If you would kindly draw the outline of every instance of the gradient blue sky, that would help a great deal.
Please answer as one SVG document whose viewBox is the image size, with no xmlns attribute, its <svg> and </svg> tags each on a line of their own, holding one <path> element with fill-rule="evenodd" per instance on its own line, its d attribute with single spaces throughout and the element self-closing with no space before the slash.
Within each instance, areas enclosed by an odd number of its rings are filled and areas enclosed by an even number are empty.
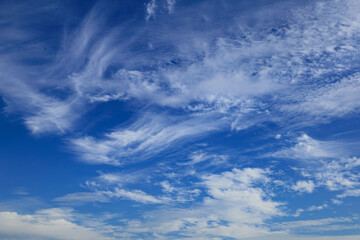
<svg viewBox="0 0 360 240">
<path fill-rule="evenodd" d="M 194 239 L 353 239 L 360 239 L 360 48 L 360 2 L 356 0 L 239 0 L 190 1 L 180 0 L 121 1 L 40 1 L 0 1 L 0 239 L 12 240 Z"/>
</svg>

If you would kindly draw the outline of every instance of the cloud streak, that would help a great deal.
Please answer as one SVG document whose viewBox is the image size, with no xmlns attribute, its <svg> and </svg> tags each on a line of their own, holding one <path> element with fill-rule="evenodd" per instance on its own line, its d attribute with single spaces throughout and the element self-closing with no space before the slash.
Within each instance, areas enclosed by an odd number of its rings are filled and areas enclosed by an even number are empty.
<svg viewBox="0 0 360 240">
<path fill-rule="evenodd" d="M 149 114 L 145 116 L 126 128 L 113 131 L 109 133 L 102 139 L 96 139 L 92 137 L 85 137 L 72 140 L 71 143 L 76 152 L 80 153 L 81 158 L 86 162 L 97 164 L 105 164 L 120 165 L 133 159 L 134 162 L 137 156 L 140 160 L 149 157 L 166 149 L 176 143 L 191 139 L 198 138 L 205 134 L 218 130 L 222 127 L 215 117 L 213 122 L 208 122 L 209 119 L 195 116 L 187 119 L 177 119 L 173 117 Z"/>
</svg>

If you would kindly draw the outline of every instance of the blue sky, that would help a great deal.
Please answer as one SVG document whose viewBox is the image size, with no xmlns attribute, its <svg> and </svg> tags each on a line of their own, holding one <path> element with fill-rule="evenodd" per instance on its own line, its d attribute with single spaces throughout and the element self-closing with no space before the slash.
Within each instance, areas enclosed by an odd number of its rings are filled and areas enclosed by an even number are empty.
<svg viewBox="0 0 360 240">
<path fill-rule="evenodd" d="M 360 239 L 360 114 L 360 14 L 360 2 L 356 0 L 316 0 L 312 1 L 294 0 L 189 1 L 179 0 L 152 0 L 142 1 L 0 1 L 0 109 L 0 238 L 10 240 L 180 239 Z"/>
</svg>

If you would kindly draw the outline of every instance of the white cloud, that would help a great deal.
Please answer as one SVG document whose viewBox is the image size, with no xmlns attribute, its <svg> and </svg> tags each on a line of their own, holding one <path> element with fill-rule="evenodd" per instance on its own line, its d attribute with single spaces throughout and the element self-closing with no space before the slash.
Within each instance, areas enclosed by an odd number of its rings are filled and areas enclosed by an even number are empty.
<svg viewBox="0 0 360 240">
<path fill-rule="evenodd" d="M 174 7 L 176 3 L 176 0 L 166 0 L 167 4 L 167 8 L 169 13 L 173 13 L 174 11 Z"/>
<path fill-rule="evenodd" d="M 198 197 L 201 191 L 193 186 L 189 186 L 178 179 L 181 175 L 174 179 L 166 175 L 166 181 L 162 178 L 167 174 L 163 172 L 166 167 L 157 167 L 154 169 L 150 169 L 130 172 L 126 171 L 124 172 L 102 173 L 98 176 L 87 181 L 81 186 L 89 191 L 85 192 L 78 192 L 67 194 L 63 196 L 55 198 L 54 201 L 67 205 L 80 205 L 89 202 L 109 202 L 116 199 L 135 201 L 139 203 L 150 204 L 173 204 L 192 201 L 197 197 Z M 147 193 L 133 186 L 140 183 L 145 189 L 145 186 L 155 188 L 161 187 L 162 193 L 155 196 Z"/>
<path fill-rule="evenodd" d="M 30 129 L 32 133 L 37 134 L 53 132 L 62 134 L 72 129 L 73 123 L 81 116 L 78 114 L 86 112 L 84 99 L 74 94 L 73 86 L 68 77 L 74 71 L 78 70 L 84 61 L 84 55 L 95 36 L 96 29 L 94 22 L 97 17 L 97 13 L 94 9 L 84 21 L 71 39 L 64 40 L 64 50 L 55 55 L 49 55 L 49 52 L 36 52 L 36 50 L 49 48 L 48 43 L 37 38 L 38 34 L 35 35 L 30 39 L 25 40 L 28 42 L 33 41 L 38 43 L 38 45 L 32 45 L 25 42 L 20 43 L 25 47 L 20 51 L 17 47 L 15 52 L 2 53 L 2 60 L 0 63 L 0 78 L 2 82 L 0 89 L 1 94 L 7 105 L 5 109 L 9 112 L 19 112 L 23 114 L 25 124 Z M 38 57 L 47 63 L 45 64 L 36 65 L 21 63 L 27 59 L 33 59 Z M 26 17 L 31 19 L 31 21 L 37 21 L 36 11 L 27 11 L 23 20 L 27 21 Z M 46 12 L 52 9 L 47 6 L 39 6 L 40 12 Z M 25 7 L 21 5 L 13 6 L 12 8 Z"/>
<path fill-rule="evenodd" d="M 356 191 L 356 189 L 360 187 L 360 176 L 356 175 L 357 170 L 360 165 L 359 159 L 354 157 L 355 158 L 343 158 L 338 160 L 334 160 L 329 162 L 323 162 L 323 165 L 313 174 L 318 182 L 318 184 L 326 186 L 329 190 L 336 191 L 342 190 L 345 191 L 344 196 L 346 196 L 346 192 L 350 191 Z"/>
<path fill-rule="evenodd" d="M 156 12 L 157 5 L 155 0 L 153 0 L 149 1 L 146 5 L 146 20 L 147 22 L 150 18 L 155 16 Z"/>
<path fill-rule="evenodd" d="M 24 187 L 15 187 L 17 188 L 13 189 L 12 193 L 15 195 L 22 195 L 24 196 L 29 194 L 28 190 Z"/>
<path fill-rule="evenodd" d="M 230 222 L 223 224 L 221 220 L 215 218 L 211 213 L 199 211 L 193 209 L 186 212 L 165 210 L 154 212 L 154 214 L 159 214 L 156 221 L 152 218 L 147 217 L 149 222 L 145 223 L 137 220 L 122 220 L 121 226 L 108 225 L 103 221 L 113 217 L 106 214 L 95 218 L 87 215 L 76 214 L 70 209 L 53 208 L 41 210 L 31 214 L 20 214 L 16 212 L 0 212 L 0 219 L 2 223 L 0 227 L 0 238 L 5 239 L 21 240 L 19 239 L 42 240 L 58 239 L 61 240 L 102 239 L 139 239 L 145 232 L 148 239 L 185 239 L 189 237 L 192 239 L 220 239 L 225 236 L 229 236 L 238 239 L 266 239 L 270 240 L 281 239 L 329 239 L 333 240 L 348 239 L 358 239 L 357 235 L 341 236 L 328 236 L 324 237 L 309 234 L 305 235 L 289 234 L 288 231 L 297 231 L 304 230 L 312 232 L 316 229 L 328 230 L 351 229 L 355 229 L 359 226 L 353 224 L 354 219 L 350 218 L 330 218 L 300 221 L 296 221 L 273 224 L 275 231 L 269 231 L 258 225 L 247 224 L 242 222 L 234 224 Z M 199 214 L 206 214 L 208 217 L 204 219 L 199 218 Z M 183 235 L 177 235 L 171 233 L 179 233 L 179 228 L 181 232 L 186 231 Z M 227 203 L 223 206 L 227 209 Z M 154 235 L 149 235 L 150 231 Z"/>
<path fill-rule="evenodd" d="M 105 236 L 102 232 L 90 227 L 85 227 L 72 222 L 72 213 L 62 209 L 46 209 L 48 210 L 39 211 L 34 214 L 20 214 L 16 212 L 0 212 L 0 237 L 3 239 L 18 239 L 16 240 L 25 239 L 48 240 L 52 239 L 65 240 L 92 240 L 115 239 L 110 237 Z"/>
<path fill-rule="evenodd" d="M 333 50 L 340 40 L 350 46 L 354 44 L 352 37 L 359 33 L 351 17 L 355 17 L 351 0 L 348 6 L 342 6 L 339 12 L 349 12 L 349 14 L 335 14 L 330 10 L 338 4 L 333 1 L 329 6 L 315 4 L 293 14 L 293 22 L 289 28 L 284 30 L 284 34 L 273 34 L 265 35 L 253 29 L 249 31 L 241 29 L 247 40 L 230 40 L 225 37 L 217 38 L 215 46 L 211 48 L 207 45 L 200 47 L 205 53 L 203 57 L 195 61 L 197 52 L 192 49 L 181 49 L 188 60 L 187 64 L 170 67 L 162 67 L 153 71 L 145 71 L 118 69 L 105 84 L 100 84 L 99 80 L 91 76 L 101 77 L 103 70 L 98 64 L 104 66 L 121 60 L 113 57 L 112 51 L 104 43 L 92 56 L 94 64 L 88 66 L 85 71 L 73 77 L 79 91 L 88 96 L 93 102 L 119 99 L 126 101 L 135 99 L 159 106 L 171 107 L 184 110 L 183 114 L 189 117 L 189 111 L 199 114 L 205 121 L 199 121 L 199 127 L 206 121 L 214 121 L 212 113 L 223 114 L 217 119 L 223 125 L 231 124 L 232 129 L 240 130 L 264 121 L 286 122 L 296 124 L 286 120 L 289 116 L 302 123 L 307 122 L 316 123 L 325 116 L 336 116 L 357 110 L 356 101 L 350 101 L 356 92 L 358 81 L 355 77 L 344 78 L 331 84 L 322 84 L 318 79 L 327 77 L 329 67 L 324 64 L 318 56 L 325 54 L 327 58 L 326 62 L 339 62 L 353 52 L 346 48 L 340 51 Z M 120 145 L 120 156 L 109 156 L 112 148 L 111 140 L 112 136 L 108 135 L 108 139 L 99 140 L 84 137 L 75 141 L 87 162 L 118 164 L 123 152 Z M 298 145 L 290 152 L 279 152 L 277 156 L 305 158 L 332 157 L 337 153 L 330 147 L 325 149 L 321 142 L 304 135 Z M 328 104 L 346 93 L 349 92 L 349 98 L 345 97 L 335 107 Z M 277 99 L 276 103 L 262 101 L 260 97 L 273 95 Z M 309 71 L 313 74 L 315 84 L 307 82 Z M 142 138 L 142 133 L 129 129 L 127 136 L 139 134 Z M 310 120 L 301 114 L 299 119 L 299 110 L 311 115 Z M 87 146 L 94 149 L 98 148 L 99 154 L 91 150 L 86 154 Z M 347 22 L 347 26 L 340 27 L 334 22 Z M 313 23 L 312 15 L 319 15 L 318 22 Z M 322 21 L 330 22 L 328 29 L 324 29 Z M 161 146 L 161 138 L 152 137 L 154 143 L 158 141 Z M 347 65 L 338 70 L 344 71 L 353 65 Z M 267 64 L 257 64 L 264 59 Z M 116 45 L 115 49 L 121 49 L 122 45 Z M 309 64 L 309 59 L 314 62 L 319 64 Z M 147 4 L 151 6 L 156 2 L 152 1 Z M 325 42 L 317 39 L 331 39 Z M 294 106 L 288 102 L 298 102 Z M 323 110 L 316 110 L 317 105 Z M 125 129 L 118 134 L 125 134 Z M 130 152 L 138 151 L 131 148 Z M 340 33 L 341 37 L 333 33 Z M 146 58 L 142 62 L 148 63 Z M 181 132 L 180 127 L 175 130 Z"/>
<path fill-rule="evenodd" d="M 321 159 L 334 158 L 339 158 L 347 155 L 352 144 L 347 143 L 339 141 L 322 141 L 312 138 L 306 134 L 303 134 L 299 137 L 298 137 L 294 146 L 289 148 L 285 148 L 281 150 L 271 154 L 272 156 L 282 158 L 298 159 L 309 160 Z"/>
<path fill-rule="evenodd" d="M 321 210 L 329 206 L 326 204 L 322 204 L 324 205 L 316 206 L 311 206 L 306 210 L 310 211 L 314 211 Z"/>
<path fill-rule="evenodd" d="M 136 100 L 139 105 L 165 106 L 183 110 L 185 115 L 190 111 L 199 113 L 212 112 L 222 113 L 234 129 L 240 130 L 264 121 L 275 121 L 296 124 L 300 122 L 317 122 L 325 117 L 338 117 L 358 110 L 357 92 L 359 82 L 356 74 L 351 77 L 341 77 L 353 69 L 353 63 L 348 59 L 358 60 L 357 44 L 356 39 L 359 34 L 358 17 L 358 5 L 355 1 L 349 0 L 343 3 L 331 1 L 326 4 L 314 3 L 307 5 L 302 9 L 293 9 L 287 22 L 288 26 L 266 31 L 255 26 L 249 29 L 237 20 L 231 19 L 233 36 L 245 36 L 241 38 L 228 38 L 220 31 L 194 31 L 193 25 L 198 21 L 191 21 L 191 26 L 185 25 L 182 19 L 173 19 L 177 23 L 183 26 L 181 33 L 174 30 L 164 21 L 155 32 L 154 26 L 136 26 L 137 35 L 124 37 L 120 28 L 103 29 L 100 27 L 106 17 L 101 7 L 96 6 L 73 34 L 65 37 L 62 49 L 50 64 L 46 65 L 46 75 L 58 80 L 45 80 L 38 67 L 19 66 L 6 55 L 1 65 L 3 84 L 1 91 L 9 104 L 22 106 L 18 111 L 24 113 L 27 126 L 34 132 L 65 132 L 72 129 L 75 120 L 89 109 L 89 104 L 98 104 L 105 101 L 121 100 L 126 101 Z M 151 41 L 154 48 L 140 54 L 131 50 L 134 43 Z M 147 21 L 156 14 L 157 2 L 152 0 L 146 3 L 146 14 Z M 43 90 L 57 91 L 63 98 L 57 98 Z M 176 1 L 168 0 L 167 5 L 170 11 Z M 37 79 L 30 88 L 26 84 L 29 79 Z M 179 64 L 169 65 L 169 61 L 177 61 L 182 58 Z M 159 62 L 157 66 L 145 71 L 139 69 L 148 69 L 155 62 Z M 147 35 L 149 31 L 155 34 L 150 40 Z M 40 73 L 34 76 L 26 75 L 27 72 Z M 15 80 L 19 82 L 13 86 L 9 84 Z M 263 100 L 264 96 L 276 101 Z M 286 121 L 293 118 L 297 123 Z M 172 50 L 163 52 L 160 48 Z M 113 161 L 107 158 L 100 161 Z M 109 72 L 110 67 L 116 68 Z M 330 76 L 340 76 L 334 79 Z M 23 71 L 24 67 L 30 71 Z M 324 81 L 318 79 L 329 79 Z"/>
<path fill-rule="evenodd" d="M 94 202 L 98 201 L 101 202 L 105 202 L 109 201 L 109 198 L 101 192 L 78 192 L 74 193 L 71 193 L 64 196 L 55 198 L 54 201 L 59 202 L 71 204 L 75 205 L 80 204 L 82 204 L 88 202 Z"/>
<path fill-rule="evenodd" d="M 345 218 L 341 217 L 339 218 L 327 218 L 311 220 L 305 220 L 295 221 L 283 222 L 275 225 L 274 227 L 276 228 L 293 230 L 296 229 L 313 229 L 319 228 L 322 226 L 326 226 L 328 227 L 335 223 L 348 223 L 353 221 L 355 219 L 349 218 Z"/>
<path fill-rule="evenodd" d="M 96 179 L 96 181 L 106 185 L 114 184 L 118 186 L 121 186 L 130 183 L 134 183 L 145 179 L 149 176 L 149 172 L 145 170 L 139 170 L 141 171 L 132 172 L 128 173 L 124 172 L 101 173 Z"/>
<path fill-rule="evenodd" d="M 292 216 L 296 217 L 299 217 L 303 212 L 314 211 L 319 211 L 324 209 L 328 207 L 327 203 L 322 205 L 316 206 L 314 205 L 309 207 L 305 209 L 301 209 L 301 208 L 296 210 L 295 214 Z"/>
<path fill-rule="evenodd" d="M 314 182 L 309 180 L 310 181 L 297 181 L 296 184 L 291 187 L 294 191 L 297 191 L 302 193 L 304 192 L 308 193 L 312 193 L 314 191 L 315 187 L 315 186 Z"/>
<path fill-rule="evenodd" d="M 171 199 L 164 196 L 159 197 L 155 197 L 144 192 L 140 190 L 127 190 L 117 187 L 116 187 L 111 190 L 94 189 L 93 192 L 77 192 L 68 194 L 64 196 L 55 198 L 54 201 L 59 202 L 66 204 L 75 205 L 82 204 L 88 202 L 109 202 L 111 198 L 118 198 L 135 201 L 140 203 L 149 204 L 161 204 L 168 203 Z"/>
<path fill-rule="evenodd" d="M 201 203 L 194 203 L 190 208 L 182 208 L 174 207 L 147 213 L 145 222 L 139 222 L 134 230 L 129 226 L 129 231 L 145 231 L 153 233 L 157 238 L 174 239 L 179 239 L 190 237 L 193 239 L 214 239 L 227 237 L 240 238 L 246 238 L 264 236 L 270 234 L 269 230 L 265 225 L 265 221 L 274 216 L 280 216 L 283 214 L 279 207 L 282 203 L 272 201 L 269 196 L 260 186 L 256 187 L 255 185 L 263 185 L 271 182 L 268 176 L 268 172 L 261 169 L 255 169 L 247 168 L 241 170 L 237 169 L 219 174 L 212 174 L 201 176 L 201 183 L 205 188 L 208 194 Z"/>
<path fill-rule="evenodd" d="M 182 239 L 181 235 L 195 239 L 208 238 L 213 239 L 225 237 L 242 238 L 268 236 L 281 232 L 272 232 L 265 222 L 275 216 L 280 216 L 284 214 L 281 209 L 282 203 L 271 200 L 272 194 L 267 187 L 273 182 L 269 176 L 270 171 L 256 168 L 245 168 L 243 169 L 235 169 L 217 174 L 205 174 L 199 176 L 199 182 L 195 186 L 204 188 L 207 194 L 201 201 L 190 202 L 194 196 L 199 197 L 200 190 L 192 186 L 186 187 L 174 184 L 171 179 L 164 181 L 152 183 L 160 185 L 164 191 L 164 196 L 151 196 L 140 190 L 127 190 L 117 187 L 110 191 L 108 186 L 95 186 L 95 192 L 109 198 L 120 198 L 146 204 L 166 204 L 160 209 L 144 213 L 142 220 L 124 220 L 123 231 L 127 233 L 126 239 L 140 237 L 145 232 L 149 238 Z M 180 203 L 186 201 L 191 205 L 182 207 L 173 203 Z M 75 193 L 59 199 L 66 200 L 66 198 L 74 199 Z M 116 181 L 111 183 L 116 185 Z"/>
<path fill-rule="evenodd" d="M 15 73 L 13 74 L 8 73 L 8 71 L 4 69 L 0 74 L 0 78 L 9 78 L 9 74 L 11 80 L 4 82 L 0 88 L 0 91 L 4 91 L 4 98 L 8 105 L 5 109 L 10 112 L 19 110 L 24 112 L 26 116 L 25 119 L 25 123 L 32 133 L 37 134 L 52 131 L 63 133 L 71 128 L 71 123 L 77 118 L 73 113 L 72 108 L 76 108 L 79 102 L 74 99 L 69 99 L 62 101 L 46 95 L 42 93 L 25 83 L 19 80 L 22 76 Z"/>
<path fill-rule="evenodd" d="M 85 137 L 72 140 L 73 147 L 80 155 L 85 162 L 96 164 L 106 164 L 119 165 L 128 161 L 131 156 L 133 162 L 145 157 L 154 155 L 178 142 L 185 140 L 190 140 L 220 129 L 219 123 L 216 119 L 210 123 L 207 118 L 190 117 L 184 120 L 165 116 L 149 114 L 143 117 L 127 128 L 116 130 L 108 134 L 102 139 L 96 139 L 92 137 Z"/>
<path fill-rule="evenodd" d="M 325 119 L 330 117 L 334 117 L 338 118 L 344 115 L 354 113 L 358 111 L 360 107 L 360 98 L 358 93 L 360 89 L 360 78 L 358 74 L 356 74 L 350 77 L 342 79 L 341 81 L 323 86 L 318 89 L 316 89 L 307 92 L 305 97 L 301 96 L 304 100 L 299 100 L 299 103 L 294 105 L 285 105 L 283 108 L 292 112 L 296 114 L 308 114 L 317 120 Z"/>
<path fill-rule="evenodd" d="M 321 160 L 315 165 L 310 165 L 298 170 L 305 176 L 312 179 L 307 181 L 299 181 L 296 185 L 292 186 L 292 189 L 295 190 L 311 192 L 316 187 L 322 186 L 326 187 L 329 191 L 342 191 L 342 193 L 337 195 L 337 197 L 342 198 L 350 196 L 359 196 L 360 182 L 360 177 L 358 173 L 360 164 L 359 158 L 355 157 L 343 157 L 341 158 L 336 158 L 328 160 Z"/>
<path fill-rule="evenodd" d="M 338 198 L 353 197 L 359 197 L 360 195 L 360 189 L 347 189 L 343 192 L 345 193 L 340 194 L 337 196 Z M 360 184 L 358 183 L 357 185 L 359 186 Z"/>
<path fill-rule="evenodd" d="M 129 199 L 137 202 L 144 203 L 149 203 L 154 204 L 165 203 L 169 201 L 169 199 L 162 197 L 164 198 L 157 198 L 153 196 L 149 195 L 144 192 L 140 190 L 128 191 L 123 189 L 115 188 L 115 191 L 112 193 L 107 193 L 107 194 L 122 198 Z"/>
<path fill-rule="evenodd" d="M 357 190 L 360 186 L 360 178 L 357 173 L 359 171 L 360 161 L 357 157 L 350 157 L 356 150 L 357 142 L 335 141 L 322 141 L 314 139 L 305 134 L 301 135 L 303 136 L 298 137 L 295 143 L 292 147 L 289 147 L 267 155 L 280 158 L 287 158 L 301 160 L 313 160 L 306 163 L 311 164 L 301 169 L 294 169 L 300 171 L 303 176 L 315 180 L 299 181 L 291 187 L 294 191 L 307 192 L 311 193 L 316 186 L 324 186 L 331 191 L 344 191 L 337 196 L 341 197 L 352 196 L 357 196 Z"/>
<path fill-rule="evenodd" d="M 291 188 L 296 191 L 311 193 L 317 186 L 324 186 L 331 191 L 343 191 L 343 193 L 338 195 L 340 197 L 352 196 L 357 196 L 357 190 L 360 186 L 360 178 L 357 173 L 359 170 L 360 162 L 357 157 L 350 157 L 356 149 L 357 142 L 333 141 L 322 141 L 314 139 L 305 134 L 301 135 L 303 136 L 298 137 L 295 144 L 291 147 L 285 148 L 269 155 L 280 158 L 287 158 L 301 160 L 313 160 L 308 162 L 309 165 L 301 169 L 298 169 L 304 177 L 310 178 L 313 180 L 299 181 L 294 185 Z"/>
<path fill-rule="evenodd" d="M 190 161 L 183 163 L 178 162 L 177 164 L 180 165 L 196 165 L 200 163 L 205 163 L 206 166 L 219 165 L 226 166 L 228 161 L 228 156 L 219 154 L 210 153 L 203 151 L 199 150 L 192 153 L 189 157 Z"/>
<path fill-rule="evenodd" d="M 162 191 L 166 194 L 166 197 L 173 203 L 178 203 L 194 201 L 200 194 L 201 190 L 194 188 L 190 186 L 182 186 L 178 181 L 176 185 L 174 183 L 167 180 L 161 182 L 158 184 L 162 187 Z"/>
</svg>

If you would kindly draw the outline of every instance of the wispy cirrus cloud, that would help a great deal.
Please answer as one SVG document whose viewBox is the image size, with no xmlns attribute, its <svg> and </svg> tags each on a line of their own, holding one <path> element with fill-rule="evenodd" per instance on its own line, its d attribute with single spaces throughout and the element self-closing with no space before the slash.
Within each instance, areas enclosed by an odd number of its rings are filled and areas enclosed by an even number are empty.
<svg viewBox="0 0 360 240">
<path fill-rule="evenodd" d="M 355 44 L 354 39 L 359 30 L 355 27 L 354 12 L 349 8 L 354 7 L 349 2 L 349 6 L 342 6 L 341 11 L 349 12 L 347 17 L 336 15 L 333 19 L 329 19 L 331 9 L 321 4 L 316 4 L 308 7 L 310 12 L 321 16 L 321 21 L 328 21 L 335 22 L 326 30 L 321 28 L 322 24 L 318 22 L 312 23 L 308 14 L 300 15 L 296 13 L 290 28 L 283 28 L 267 35 L 253 30 L 238 29 L 246 36 L 246 40 L 238 39 L 219 38 L 214 40 L 214 45 L 206 44 L 199 48 L 202 52 L 194 52 L 187 48 L 179 49 L 162 56 L 164 61 L 173 61 L 173 64 L 159 64 L 156 71 L 129 71 L 125 69 L 120 69 L 112 75 L 113 81 L 109 82 L 109 88 L 101 87 L 100 95 L 91 96 L 92 101 L 103 101 L 135 99 L 149 101 L 156 105 L 179 108 L 197 112 L 216 112 L 221 113 L 233 120 L 232 129 L 242 129 L 257 123 L 270 120 L 278 122 L 286 119 L 285 115 L 295 115 L 299 110 L 307 112 L 313 123 L 326 116 L 336 116 L 333 110 L 325 106 L 348 88 L 355 92 L 357 81 L 356 76 L 347 78 L 345 72 L 350 71 L 351 65 L 342 64 L 337 70 L 344 73 L 345 78 L 338 74 L 331 81 L 333 85 L 322 85 L 317 79 L 330 77 L 329 67 L 324 62 L 338 61 L 349 56 L 354 56 L 350 46 Z M 336 107 L 345 114 L 356 111 L 357 107 L 349 99 L 343 98 L 343 102 Z M 260 98 L 268 95 L 273 95 L 278 99 L 284 96 L 284 101 L 279 101 L 274 106 L 270 100 L 266 103 Z M 335 25 L 336 20 L 346 22 L 351 25 Z M 339 38 L 348 47 L 338 48 Z M 340 32 L 344 33 L 340 38 L 328 32 Z M 327 42 L 318 41 L 319 33 L 322 38 L 331 39 Z M 293 95 L 296 91 L 295 98 L 283 93 L 285 89 Z M 81 87 L 83 81 L 80 74 L 77 81 Z M 182 59 L 185 55 L 187 60 L 175 60 L 178 54 Z M 309 77 L 314 78 L 314 84 L 307 81 Z M 146 64 L 148 57 L 144 57 L 141 64 Z M 109 59 L 108 63 L 119 61 L 118 59 Z M 312 109 L 306 107 L 306 101 L 316 103 L 308 104 Z M 320 110 L 314 110 L 317 103 Z M 257 64 L 264 60 L 267 64 Z M 304 102 L 303 94 L 308 94 Z M 288 104 L 294 101 L 298 104 Z M 129 89 L 125 92 L 120 89 Z"/>
<path fill-rule="evenodd" d="M 330 118 L 337 118 L 351 114 L 356 113 L 360 107 L 358 104 L 358 92 L 360 88 L 360 78 L 357 73 L 337 82 L 323 86 L 318 89 L 311 90 L 300 97 L 303 99 L 293 99 L 299 102 L 295 104 L 289 104 L 282 107 L 285 111 L 289 111 L 290 113 L 295 115 L 304 114 L 303 118 L 309 125 L 309 122 L 326 121 Z"/>
<path fill-rule="evenodd" d="M 67 194 L 67 195 L 55 198 L 54 201 L 57 202 L 70 205 L 81 205 L 90 202 L 108 202 L 113 199 L 118 199 L 129 200 L 145 204 L 165 204 L 171 201 L 170 199 L 165 196 L 158 196 L 160 197 L 150 195 L 146 193 L 141 190 L 128 190 L 116 187 L 111 190 L 100 190 L 96 189 L 91 192 L 78 192 Z"/>
<path fill-rule="evenodd" d="M 202 31 L 196 32 L 186 24 L 181 34 L 171 28 L 165 23 L 161 27 L 172 33 L 165 35 L 158 33 L 152 40 L 147 36 L 148 32 L 154 30 L 154 25 L 137 26 L 138 31 L 125 40 L 119 40 L 122 35 L 129 31 L 126 24 L 121 27 L 105 28 L 106 16 L 109 12 L 97 4 L 75 32 L 65 37 L 62 50 L 56 55 L 55 60 L 46 64 L 47 69 L 46 76 L 34 75 L 38 80 L 36 86 L 22 88 L 25 96 L 20 99 L 10 87 L 2 88 L 8 103 L 28 103 L 28 113 L 22 108 L 17 109 L 26 114 L 25 121 L 33 132 L 69 131 L 76 119 L 75 113 L 86 112 L 93 105 L 108 101 L 118 100 L 122 101 L 137 100 L 139 104 L 150 103 L 156 106 L 164 106 L 174 108 L 199 112 L 216 111 L 231 117 L 233 121 L 233 129 L 242 129 L 252 124 L 243 124 L 250 119 L 255 122 L 284 119 L 286 115 L 294 115 L 300 110 L 312 115 L 312 123 L 325 116 L 335 117 L 339 114 L 351 113 L 357 109 L 356 101 L 350 101 L 350 96 L 355 96 L 358 83 L 356 76 L 347 78 L 347 73 L 354 72 L 353 63 L 357 61 L 356 46 L 356 36 L 360 33 L 357 24 L 356 3 L 349 1 L 342 5 L 332 2 L 326 6 L 320 3 L 311 4 L 304 10 L 294 10 L 287 26 L 281 26 L 266 32 L 255 25 L 251 30 L 240 22 L 240 27 L 235 26 L 235 38 L 219 37 L 220 28 L 208 33 Z M 137 52 L 129 50 L 140 41 L 155 47 Z M 22 74 L 16 77 L 18 82 L 16 88 L 23 86 L 31 76 L 26 74 Z M 341 104 L 330 105 L 331 101 L 350 91 L 349 98 L 341 98 Z M 43 91 L 45 89 L 56 90 L 62 97 L 57 99 Z M 14 69 L 14 60 L 4 64 L 4 68 Z M 325 85 L 318 80 L 328 77 L 330 85 Z M 149 9 L 153 12 L 155 1 L 149 1 Z M 4 79 L 14 75 L 5 71 Z M 272 102 L 270 97 L 283 100 Z M 312 20 L 313 15 L 318 16 L 317 22 Z M 170 49 L 161 53 L 160 47 Z M 337 13 L 332 12 L 332 8 L 339 8 Z M 34 72 L 35 66 L 28 67 Z M 174 19 L 180 24 L 182 19 Z M 308 95 L 303 102 L 304 93 Z M 297 104 L 288 104 L 294 100 Z M 55 76 L 56 80 L 50 79 Z"/>
<path fill-rule="evenodd" d="M 72 140 L 71 143 L 74 150 L 80 154 L 80 156 L 85 162 L 97 164 L 105 164 L 120 165 L 131 160 L 136 162 L 136 158 L 141 159 L 154 155 L 178 142 L 191 139 L 198 138 L 205 134 L 218 130 L 222 127 L 216 117 L 213 122 L 208 122 L 209 118 L 197 117 L 195 114 L 192 118 L 184 119 L 178 119 L 173 117 L 149 114 L 134 123 L 130 127 L 112 131 L 100 140 L 92 137 L 85 137 Z"/>
</svg>

